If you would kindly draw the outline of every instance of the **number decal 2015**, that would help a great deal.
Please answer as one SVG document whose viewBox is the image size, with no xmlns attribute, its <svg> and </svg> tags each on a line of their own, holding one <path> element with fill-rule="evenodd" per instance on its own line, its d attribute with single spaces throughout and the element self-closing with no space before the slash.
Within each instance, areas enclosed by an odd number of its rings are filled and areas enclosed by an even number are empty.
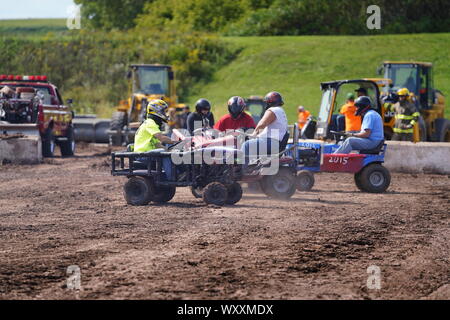
<svg viewBox="0 0 450 320">
<path fill-rule="evenodd" d="M 330 157 L 329 162 L 330 163 L 340 164 L 345 165 L 348 163 L 349 157 Z"/>
</svg>

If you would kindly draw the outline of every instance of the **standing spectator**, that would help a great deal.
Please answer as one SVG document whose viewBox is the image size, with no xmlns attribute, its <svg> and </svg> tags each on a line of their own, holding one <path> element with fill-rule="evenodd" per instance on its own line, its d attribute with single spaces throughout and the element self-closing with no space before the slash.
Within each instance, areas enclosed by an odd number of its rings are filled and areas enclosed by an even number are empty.
<svg viewBox="0 0 450 320">
<path fill-rule="evenodd" d="M 356 116 L 355 114 L 357 110 L 357 109 L 354 103 L 355 97 L 354 93 L 349 93 L 347 96 L 347 100 L 345 105 L 343 105 L 340 111 L 341 114 L 345 116 L 345 131 L 348 132 L 360 132 L 361 130 L 361 125 L 362 121 L 361 116 Z"/>
<path fill-rule="evenodd" d="M 366 89 L 362 87 L 359 88 L 354 91 L 357 93 L 357 97 L 368 96 L 368 94 L 367 89 Z"/>
<path fill-rule="evenodd" d="M 187 105 L 185 105 L 183 109 L 184 112 L 180 115 L 180 122 L 181 128 L 186 129 L 187 129 L 187 119 L 190 114 L 191 114 L 190 109 L 191 108 Z"/>
<path fill-rule="evenodd" d="M 303 128 L 311 115 L 312 114 L 308 111 L 304 109 L 306 108 L 303 106 L 299 106 L 298 109 L 298 125 L 300 129 L 304 129 Z"/>
</svg>

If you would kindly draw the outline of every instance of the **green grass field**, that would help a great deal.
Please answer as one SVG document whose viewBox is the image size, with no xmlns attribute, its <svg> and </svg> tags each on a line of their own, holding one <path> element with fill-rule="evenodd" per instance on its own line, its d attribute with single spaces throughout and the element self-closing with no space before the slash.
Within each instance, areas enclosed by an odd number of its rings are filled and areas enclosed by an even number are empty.
<svg viewBox="0 0 450 320">
<path fill-rule="evenodd" d="M 237 59 L 217 72 L 212 81 L 195 92 L 188 100 L 192 106 L 199 97 L 210 99 L 214 106 L 216 118 L 226 113 L 226 102 L 233 94 L 247 97 L 251 95 L 263 95 L 275 89 L 284 95 L 290 121 L 296 120 L 296 106 L 303 105 L 317 115 L 321 97 L 320 83 L 326 81 L 356 78 L 378 77 L 376 70 L 382 61 L 389 60 L 425 61 L 434 63 L 435 87 L 447 95 L 446 108 L 446 117 L 450 119 L 450 33 L 444 34 L 426 34 L 371 36 L 309 36 L 287 37 L 247 37 L 225 38 L 230 44 L 243 48 Z"/>
<path fill-rule="evenodd" d="M 66 23 L 66 19 L 20 19 L 16 20 L 0 20 L 0 35 L 15 35 L 27 37 L 32 37 L 41 36 L 46 34 L 50 32 L 54 33 L 58 33 L 67 31 Z"/>
<path fill-rule="evenodd" d="M 281 92 L 285 98 L 286 107 L 290 121 L 296 119 L 296 106 L 303 105 L 317 116 L 321 95 L 319 84 L 325 81 L 344 79 L 378 77 L 376 70 L 382 61 L 387 60 L 426 61 L 434 63 L 435 87 L 447 95 L 446 117 L 450 119 L 450 37 L 450 33 L 436 34 L 389 35 L 375 36 L 305 36 L 263 37 L 236 37 L 222 38 L 232 46 L 242 49 L 237 58 L 214 74 L 212 81 L 206 84 L 199 84 L 193 88 L 191 96 L 185 99 L 192 106 L 200 96 L 209 99 L 213 104 L 214 112 L 217 118 L 226 113 L 226 101 L 233 95 L 248 97 L 252 95 L 264 96 L 268 92 L 274 90 Z M 27 20 L 0 20 L 0 36 L 27 37 L 33 39 L 39 39 L 51 32 L 59 37 L 71 36 L 67 29 L 65 19 L 29 19 Z M 110 113 L 107 109 L 104 114 Z"/>
</svg>

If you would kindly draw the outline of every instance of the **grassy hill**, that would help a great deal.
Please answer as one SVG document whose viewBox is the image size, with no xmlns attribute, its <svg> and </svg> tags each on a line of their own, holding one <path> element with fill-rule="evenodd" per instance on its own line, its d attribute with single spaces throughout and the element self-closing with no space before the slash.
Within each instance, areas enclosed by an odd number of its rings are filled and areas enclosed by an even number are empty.
<svg viewBox="0 0 450 320">
<path fill-rule="evenodd" d="M 425 34 L 370 36 L 309 36 L 287 37 L 247 37 L 225 38 L 232 46 L 239 46 L 242 50 L 237 58 L 230 64 L 216 72 L 212 81 L 198 89 L 188 100 L 191 105 L 200 97 L 209 98 L 213 104 L 216 117 L 226 113 L 226 102 L 233 94 L 247 97 L 251 95 L 263 95 L 275 89 L 284 95 L 290 121 L 296 119 L 296 106 L 303 105 L 317 115 L 321 97 L 320 82 L 352 78 L 377 77 L 376 69 L 383 60 L 407 60 L 428 61 L 434 63 L 435 87 L 447 95 L 446 117 L 450 119 L 450 33 L 445 34 Z"/>
<path fill-rule="evenodd" d="M 30 37 L 41 36 L 51 32 L 55 33 L 59 33 L 67 31 L 66 23 L 66 19 L 19 19 L 15 20 L 0 20 L 0 35 L 6 35 L 10 36 L 13 35 Z"/>
<path fill-rule="evenodd" d="M 281 92 L 285 98 L 286 107 L 290 121 L 296 119 L 296 107 L 303 104 L 317 116 L 321 95 L 319 84 L 325 81 L 369 77 L 377 77 L 376 70 L 383 60 L 429 61 L 434 63 L 435 87 L 447 95 L 446 117 L 450 119 L 450 33 L 437 34 L 386 35 L 376 36 L 295 36 L 273 37 L 229 37 L 223 38 L 230 46 L 241 49 L 239 55 L 231 63 L 217 71 L 208 83 L 199 83 L 186 100 L 192 106 L 198 98 L 205 97 L 213 103 L 215 115 L 219 117 L 227 112 L 226 101 L 233 95 L 249 96 L 256 95 L 264 96 L 268 92 L 274 90 Z M 28 19 L 26 20 L 0 20 L 0 37 L 4 36 L 22 38 L 40 39 L 50 32 L 59 38 L 70 37 L 65 19 Z M 105 107 L 104 114 L 108 114 L 113 111 Z M 70 92 L 70 88 L 65 89 Z"/>
</svg>

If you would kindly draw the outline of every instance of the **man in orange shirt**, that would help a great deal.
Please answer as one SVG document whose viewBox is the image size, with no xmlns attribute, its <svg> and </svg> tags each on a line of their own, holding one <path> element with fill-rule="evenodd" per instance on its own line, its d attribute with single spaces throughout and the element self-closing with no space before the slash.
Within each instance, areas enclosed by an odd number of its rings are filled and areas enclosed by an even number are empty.
<svg viewBox="0 0 450 320">
<path fill-rule="evenodd" d="M 345 131 L 348 132 L 359 132 L 361 131 L 361 127 L 362 121 L 361 116 L 356 116 L 355 113 L 357 109 L 355 105 L 354 104 L 355 97 L 353 93 L 349 93 L 347 96 L 347 103 L 341 108 L 340 113 L 344 115 L 345 117 Z"/>
<path fill-rule="evenodd" d="M 300 129 L 303 129 L 304 126 L 308 120 L 308 119 L 311 115 L 312 114 L 303 107 L 304 106 L 299 106 L 298 109 L 298 125 Z"/>
</svg>

